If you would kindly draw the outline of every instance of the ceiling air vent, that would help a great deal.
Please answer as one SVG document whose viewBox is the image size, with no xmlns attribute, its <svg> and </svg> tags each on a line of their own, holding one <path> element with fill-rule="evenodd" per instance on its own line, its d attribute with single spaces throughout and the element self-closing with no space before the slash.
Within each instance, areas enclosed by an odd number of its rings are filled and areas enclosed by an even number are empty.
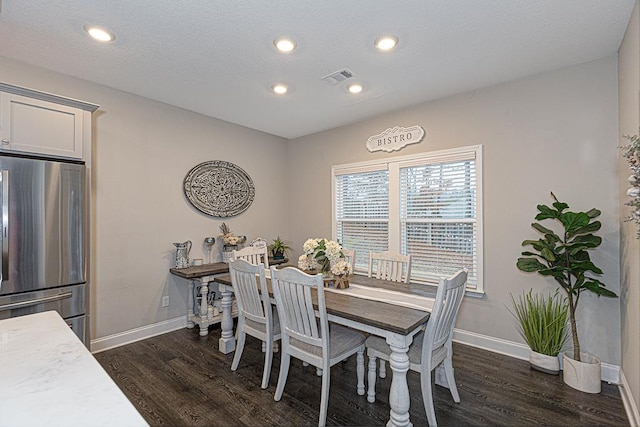
<svg viewBox="0 0 640 427">
<path fill-rule="evenodd" d="M 345 68 L 338 71 L 332 73 L 321 78 L 324 81 L 332 85 L 334 85 L 338 83 L 351 78 L 354 77 L 354 73 Z"/>
</svg>

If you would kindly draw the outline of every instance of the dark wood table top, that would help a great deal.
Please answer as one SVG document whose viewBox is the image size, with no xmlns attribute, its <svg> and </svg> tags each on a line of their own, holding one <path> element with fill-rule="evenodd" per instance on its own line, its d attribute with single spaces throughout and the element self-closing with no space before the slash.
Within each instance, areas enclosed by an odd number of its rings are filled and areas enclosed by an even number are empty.
<svg viewBox="0 0 640 427">
<path fill-rule="evenodd" d="M 334 292 L 325 292 L 325 298 L 327 309 L 327 313 L 367 325 L 404 335 L 408 335 L 418 327 L 428 321 L 430 313 L 428 312 L 383 302 L 361 298 L 338 291 Z M 416 284 L 406 284 L 377 279 L 359 275 L 351 275 L 349 279 L 350 283 L 366 286 L 381 288 L 423 296 L 434 297 L 435 293 L 424 285 Z M 231 277 L 227 274 L 215 278 L 216 282 L 232 287 Z M 270 296 L 273 297 L 270 280 L 267 280 Z M 317 304 L 317 297 L 314 292 L 314 304 Z"/>
<path fill-rule="evenodd" d="M 187 279 L 197 279 L 202 277 L 220 274 L 228 274 L 229 272 L 228 263 L 218 262 L 216 263 L 212 263 L 178 269 L 179 268 L 171 268 L 169 273 Z M 288 262 L 288 258 L 278 259 L 269 258 L 269 265 L 280 265 Z"/>
</svg>

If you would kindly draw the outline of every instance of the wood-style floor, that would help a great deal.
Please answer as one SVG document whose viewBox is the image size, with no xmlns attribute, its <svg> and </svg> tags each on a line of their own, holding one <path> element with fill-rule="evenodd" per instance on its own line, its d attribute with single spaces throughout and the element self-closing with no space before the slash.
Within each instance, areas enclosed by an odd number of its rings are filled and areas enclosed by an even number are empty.
<svg viewBox="0 0 640 427">
<path fill-rule="evenodd" d="M 249 337 L 237 372 L 230 371 L 233 354 L 225 355 L 218 352 L 219 327 L 211 327 L 209 336 L 200 338 L 197 328 L 180 330 L 96 354 L 97 359 L 151 426 L 290 426 L 317 425 L 320 398 L 321 378 L 315 375 L 315 369 L 293 359 L 283 397 L 279 403 L 273 400 L 279 369 L 279 353 L 275 354 L 269 387 L 265 390 L 260 388 L 263 365 L 263 355 L 259 341 Z M 529 368 L 528 362 L 454 343 L 454 368 L 461 400 L 459 404 L 453 402 L 448 390 L 437 386 L 433 389 L 436 415 L 440 426 L 523 426 L 532 425 L 555 426 L 629 426 L 617 386 L 603 383 L 602 394 L 595 395 L 579 392 L 565 385 L 560 377 L 537 372 Z M 389 414 L 388 395 L 391 375 L 377 381 L 377 401 L 372 404 L 356 392 L 356 361 L 353 355 L 349 360 L 332 368 L 327 425 L 360 426 L 386 425 Z M 410 416 L 414 426 L 427 426 L 417 372 L 410 372 L 408 376 L 411 398 Z"/>
</svg>

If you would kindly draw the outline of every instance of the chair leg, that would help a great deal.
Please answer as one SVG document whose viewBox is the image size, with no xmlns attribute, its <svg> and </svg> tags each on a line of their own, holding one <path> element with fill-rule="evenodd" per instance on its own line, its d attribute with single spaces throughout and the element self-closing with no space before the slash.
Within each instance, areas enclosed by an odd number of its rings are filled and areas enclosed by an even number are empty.
<svg viewBox="0 0 640 427">
<path fill-rule="evenodd" d="M 273 356 L 273 340 L 267 340 L 265 347 L 265 363 L 262 382 L 261 386 L 262 390 L 268 388 Z"/>
<path fill-rule="evenodd" d="M 281 353 L 281 363 L 278 381 L 277 387 L 274 396 L 274 401 L 279 401 L 281 399 L 288 374 L 290 362 L 290 356 L 284 349 Z"/>
<path fill-rule="evenodd" d="M 386 361 L 381 359 L 380 362 L 379 377 L 382 378 L 386 378 Z"/>
<path fill-rule="evenodd" d="M 420 376 L 422 394 L 429 427 L 437 427 L 435 412 L 433 402 L 431 379 L 431 371 L 425 372 L 424 366 Z"/>
<path fill-rule="evenodd" d="M 450 358 L 446 358 L 443 362 L 446 377 L 448 385 L 449 385 L 449 389 L 453 398 L 454 402 L 459 403 L 460 399 L 455 380 L 454 374 L 454 370 L 452 365 L 452 361 Z"/>
<path fill-rule="evenodd" d="M 322 370 L 322 379 L 321 400 L 320 405 L 319 424 L 318 422 L 319 427 L 324 427 L 326 423 L 328 404 L 329 393 L 330 383 L 330 369 L 327 362 L 326 365 Z"/>
<path fill-rule="evenodd" d="M 369 355 L 368 374 L 368 389 L 367 398 L 368 402 L 373 403 L 375 402 L 375 394 L 376 372 L 376 357 L 372 355 Z"/>
<path fill-rule="evenodd" d="M 231 369 L 232 371 L 236 371 L 239 364 L 240 358 L 241 358 L 244 347 L 246 335 L 244 331 L 238 331 L 237 336 L 237 340 L 234 358 L 233 359 Z"/>
<path fill-rule="evenodd" d="M 364 375 L 364 347 L 357 352 L 357 393 L 361 396 L 365 394 Z"/>
</svg>

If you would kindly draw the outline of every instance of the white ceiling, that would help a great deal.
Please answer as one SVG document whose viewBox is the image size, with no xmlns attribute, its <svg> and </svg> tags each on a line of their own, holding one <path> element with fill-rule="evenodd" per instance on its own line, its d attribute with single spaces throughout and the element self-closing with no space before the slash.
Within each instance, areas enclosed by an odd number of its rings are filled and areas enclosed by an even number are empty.
<svg viewBox="0 0 640 427">
<path fill-rule="evenodd" d="M 602 58 L 617 52 L 636 0 L 210 0 L 0 0 L 0 55 L 290 139 L 358 121 L 362 119 L 442 97 L 554 69 Z M 346 82 L 331 86 L 320 78 L 343 68 L 353 71 L 366 90 L 355 96 L 346 92 Z M 100 44 L 88 38 L 82 29 L 85 24 L 96 24 L 112 29 L 117 39 L 109 44 Z M 372 45 L 375 38 L 391 32 L 400 38 L 399 46 L 391 53 L 377 52 Z M 271 42 L 280 35 L 297 39 L 298 48 L 288 56 L 278 53 Z M 294 89 L 285 96 L 274 95 L 269 88 L 276 82 L 285 83 Z"/>
</svg>

